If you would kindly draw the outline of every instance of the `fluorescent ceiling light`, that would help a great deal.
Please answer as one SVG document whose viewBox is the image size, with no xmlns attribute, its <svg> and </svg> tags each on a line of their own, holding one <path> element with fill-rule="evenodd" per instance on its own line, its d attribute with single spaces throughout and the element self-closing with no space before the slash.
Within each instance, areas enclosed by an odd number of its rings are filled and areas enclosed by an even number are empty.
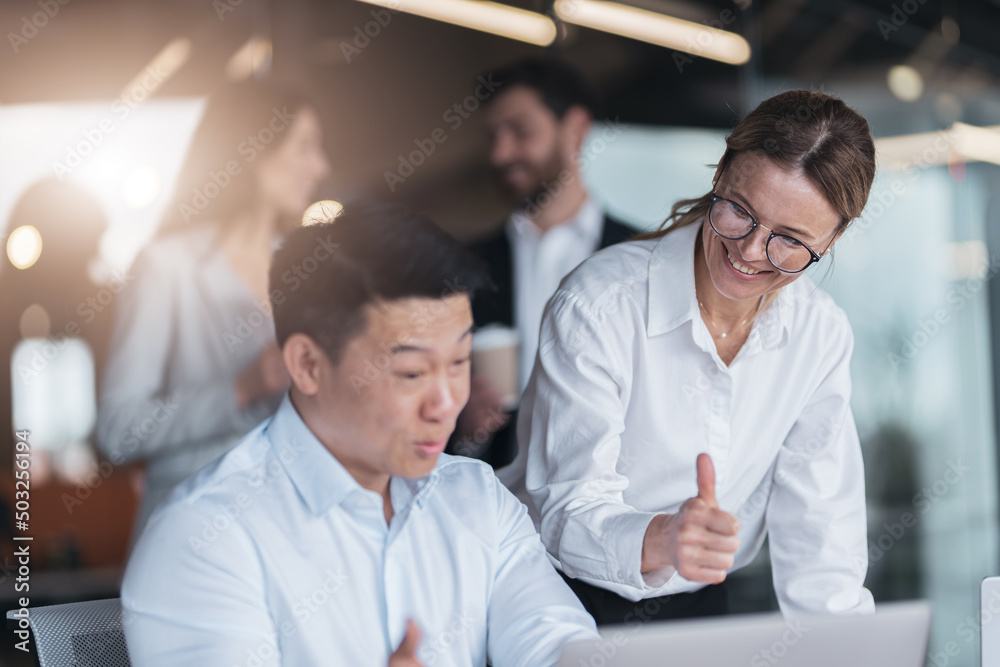
<svg viewBox="0 0 1000 667">
<path fill-rule="evenodd" d="M 226 65 L 226 74 L 229 79 L 236 81 L 248 79 L 254 76 L 259 76 L 269 71 L 272 59 L 272 44 L 270 39 L 255 36 L 250 38 L 231 56 Z"/>
<path fill-rule="evenodd" d="M 946 165 L 953 152 L 967 161 L 981 161 L 1000 165 L 1000 126 L 980 127 L 957 122 L 948 130 L 880 138 L 875 140 L 880 167 L 889 169 L 904 170 L 915 167 Z"/>
<path fill-rule="evenodd" d="M 176 38 L 167 44 L 124 88 L 120 95 L 121 98 L 141 101 L 149 97 L 182 67 L 189 58 L 191 50 L 191 41 L 186 38 Z"/>
<path fill-rule="evenodd" d="M 549 18 L 541 14 L 486 0 L 359 0 L 367 3 L 415 15 L 542 46 L 548 46 L 554 41 L 557 33 L 555 23 Z"/>
<path fill-rule="evenodd" d="M 952 132 L 955 137 L 955 150 L 969 160 L 978 160 L 1000 165 L 1000 127 L 978 127 L 959 122 L 955 122 L 952 126 Z"/>
<path fill-rule="evenodd" d="M 750 44 L 740 35 L 713 27 L 618 3 L 604 0 L 557 0 L 554 9 L 559 18 L 566 22 L 650 43 L 694 55 L 736 65 L 744 64 L 751 58 Z"/>
</svg>

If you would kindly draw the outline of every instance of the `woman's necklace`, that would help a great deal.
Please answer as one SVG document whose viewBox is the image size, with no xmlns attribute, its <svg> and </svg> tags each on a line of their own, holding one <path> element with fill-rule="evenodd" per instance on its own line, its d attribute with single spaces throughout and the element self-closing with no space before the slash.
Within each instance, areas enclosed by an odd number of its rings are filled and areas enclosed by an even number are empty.
<svg viewBox="0 0 1000 667">
<path fill-rule="evenodd" d="M 713 327 L 717 330 L 721 329 L 708 312 L 703 303 L 699 299 L 698 303 L 704 314 L 709 320 Z M 733 333 L 738 332 L 745 324 L 753 319 L 756 314 L 756 313 L 740 321 L 732 330 Z M 720 336 L 723 340 L 727 338 L 728 332 L 724 331 L 721 331 Z"/>
</svg>

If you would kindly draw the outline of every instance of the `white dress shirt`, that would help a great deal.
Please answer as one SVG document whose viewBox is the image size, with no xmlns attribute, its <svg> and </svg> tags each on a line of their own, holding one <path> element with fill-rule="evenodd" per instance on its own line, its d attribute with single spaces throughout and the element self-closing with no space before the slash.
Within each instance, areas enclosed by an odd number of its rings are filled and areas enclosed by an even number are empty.
<svg viewBox="0 0 1000 667">
<path fill-rule="evenodd" d="M 518 438 L 528 449 L 505 475 L 526 470 L 526 488 L 541 516 L 542 539 L 565 573 L 633 600 L 695 590 L 704 585 L 686 580 L 669 567 L 643 575 L 640 571 L 643 538 L 649 522 L 657 513 L 673 513 L 696 492 L 696 456 L 708 452 L 715 463 L 719 506 L 742 521 L 735 570 L 752 561 L 768 534 L 777 599 L 784 614 L 873 612 L 873 596 L 863 587 L 867 564 L 863 461 L 850 407 L 849 363 L 854 338 L 844 312 L 805 276 L 787 286 L 755 321 L 747 341 L 729 367 L 722 362 L 700 314 L 694 290 L 694 243 L 701 226 L 695 224 L 654 240 L 623 243 L 598 252 L 565 279 L 547 307 L 541 331 L 538 358 L 520 409 Z"/>
<path fill-rule="evenodd" d="M 151 518 L 130 559 L 122 587 L 125 632 L 133 666 L 211 665 L 384 667 L 405 633 L 407 619 L 414 619 L 422 633 L 417 655 L 425 667 L 485 665 L 488 658 L 495 667 L 556 665 L 564 642 L 597 637 L 594 622 L 552 567 L 523 506 L 498 482 L 489 466 L 467 458 L 442 455 L 430 476 L 418 480 L 390 479 L 394 517 L 386 525 L 381 494 L 362 488 L 309 430 L 286 395 L 274 417 L 261 424 L 228 453 L 181 484 Z"/>
<path fill-rule="evenodd" d="M 539 330 L 545 305 L 566 275 L 598 248 L 603 227 L 603 212 L 596 202 L 588 198 L 574 217 L 565 223 L 554 227 L 544 233 L 522 212 L 514 212 L 507 222 L 506 233 L 512 249 L 514 323 L 520 335 L 519 360 L 519 381 L 522 392 L 526 385 L 532 369 L 537 351 Z"/>
</svg>

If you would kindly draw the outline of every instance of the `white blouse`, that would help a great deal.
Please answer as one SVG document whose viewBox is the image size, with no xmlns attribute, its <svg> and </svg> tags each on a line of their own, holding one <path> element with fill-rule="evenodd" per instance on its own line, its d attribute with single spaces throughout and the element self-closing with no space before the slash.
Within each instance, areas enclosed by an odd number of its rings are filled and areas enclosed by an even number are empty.
<svg viewBox="0 0 1000 667">
<path fill-rule="evenodd" d="M 131 269 L 132 283 L 120 294 L 99 406 L 97 432 L 100 448 L 115 466 L 128 461 L 146 459 L 146 483 L 133 537 L 137 536 L 154 508 L 181 480 L 230 449 L 240 438 L 277 409 L 281 393 L 240 409 L 236 403 L 235 380 L 274 339 L 274 327 L 266 304 L 260 304 L 231 268 L 221 247 L 214 247 L 215 226 L 201 224 L 153 242 L 140 253 Z"/>
<path fill-rule="evenodd" d="M 634 600 L 702 588 L 669 568 L 641 574 L 642 537 L 655 514 L 676 512 L 685 500 L 696 495 L 696 456 L 708 452 L 715 464 L 719 505 L 742 521 L 735 570 L 751 562 L 768 534 L 776 595 L 783 613 L 873 613 L 873 597 L 862 585 L 867 569 L 864 475 L 860 447 L 849 403 L 852 331 L 843 311 L 805 276 L 785 287 L 755 322 L 747 341 L 729 367 L 722 362 L 699 312 L 694 289 L 694 244 L 701 225 L 695 224 L 654 240 L 623 243 L 599 252 L 567 276 L 545 310 L 535 368 L 520 407 L 518 440 L 526 445 L 504 477 L 517 492 L 519 472 L 526 471 L 525 483 L 544 543 L 565 573 Z"/>
</svg>

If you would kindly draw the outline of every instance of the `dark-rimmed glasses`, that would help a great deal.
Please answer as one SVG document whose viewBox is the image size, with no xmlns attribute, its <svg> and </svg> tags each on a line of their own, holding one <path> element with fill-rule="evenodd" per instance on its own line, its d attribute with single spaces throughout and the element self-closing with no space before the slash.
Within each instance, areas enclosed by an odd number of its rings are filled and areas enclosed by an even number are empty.
<svg viewBox="0 0 1000 667">
<path fill-rule="evenodd" d="M 713 193 L 710 197 L 710 205 L 707 217 L 712 228 L 719 236 L 731 240 L 738 240 L 751 235 L 759 224 L 755 217 L 739 204 L 731 200 L 718 196 Z M 788 235 L 776 233 L 768 229 L 770 233 L 765 245 L 767 258 L 775 268 L 785 273 L 798 273 L 803 271 L 822 257 L 802 242 Z"/>
</svg>

